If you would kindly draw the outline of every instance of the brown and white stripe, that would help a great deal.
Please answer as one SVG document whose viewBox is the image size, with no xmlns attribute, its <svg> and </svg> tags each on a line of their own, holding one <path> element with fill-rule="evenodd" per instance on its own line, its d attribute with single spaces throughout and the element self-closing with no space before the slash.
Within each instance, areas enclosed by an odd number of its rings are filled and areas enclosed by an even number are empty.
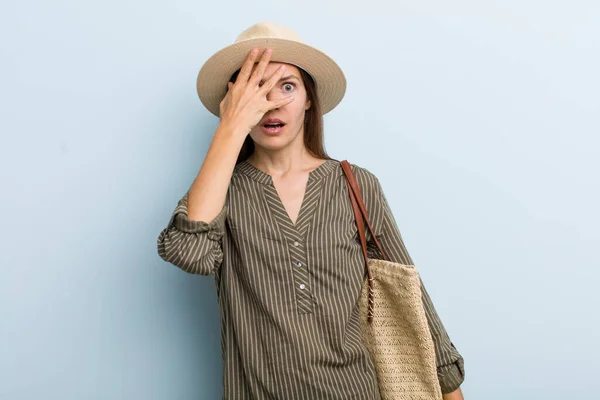
<svg viewBox="0 0 600 400">
<path fill-rule="evenodd" d="M 296 224 L 292 223 L 269 175 L 244 160 L 234 168 L 224 208 L 211 223 L 189 220 L 187 216 L 187 195 L 180 200 L 167 226 L 158 236 L 158 253 L 165 260 L 190 273 L 215 276 L 220 307 L 224 390 L 224 399 L 379 399 L 376 376 L 371 359 L 361 340 L 357 302 L 364 277 L 364 261 L 345 180 L 339 161 L 328 159 L 309 174 L 306 191 Z M 390 260 L 413 265 L 378 179 L 367 169 L 350 164 L 359 184 L 377 237 Z M 424 286 L 423 301 L 435 345 L 439 379 L 443 393 L 454 391 L 464 380 L 464 360 L 451 342 Z M 368 233 L 370 257 L 378 258 L 377 252 Z"/>
</svg>

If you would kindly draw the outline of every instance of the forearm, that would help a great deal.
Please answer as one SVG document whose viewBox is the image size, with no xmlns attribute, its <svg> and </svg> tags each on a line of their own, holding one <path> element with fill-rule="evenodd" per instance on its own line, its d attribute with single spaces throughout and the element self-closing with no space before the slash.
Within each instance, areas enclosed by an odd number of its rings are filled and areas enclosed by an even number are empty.
<svg viewBox="0 0 600 400">
<path fill-rule="evenodd" d="M 228 188 L 236 163 L 239 152 L 246 137 L 221 123 L 216 131 L 201 168 L 189 191 L 188 198 L 188 216 L 191 220 L 210 222 L 217 216 L 224 206 Z"/>
</svg>

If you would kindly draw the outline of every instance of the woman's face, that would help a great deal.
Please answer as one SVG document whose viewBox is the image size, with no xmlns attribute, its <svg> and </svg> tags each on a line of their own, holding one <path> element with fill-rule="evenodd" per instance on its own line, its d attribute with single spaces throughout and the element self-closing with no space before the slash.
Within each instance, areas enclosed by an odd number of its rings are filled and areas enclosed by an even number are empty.
<svg viewBox="0 0 600 400">
<path fill-rule="evenodd" d="M 307 98 L 307 93 L 303 83 L 300 71 L 297 67 L 286 63 L 286 69 L 281 79 L 271 90 L 267 95 L 267 99 L 271 101 L 292 95 L 294 96 L 294 100 L 280 108 L 272 110 L 266 113 L 258 124 L 249 132 L 256 145 L 271 150 L 283 148 L 302 136 L 304 129 L 304 123 L 305 111 L 310 108 L 310 102 Z M 264 76 L 266 80 L 284 63 L 270 62 L 266 69 Z"/>
</svg>

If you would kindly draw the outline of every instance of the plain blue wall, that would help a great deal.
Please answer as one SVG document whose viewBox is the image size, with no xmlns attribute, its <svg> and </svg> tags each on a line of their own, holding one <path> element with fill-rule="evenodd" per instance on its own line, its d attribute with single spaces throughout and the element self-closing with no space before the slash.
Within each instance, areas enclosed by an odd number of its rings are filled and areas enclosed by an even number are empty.
<svg viewBox="0 0 600 400">
<path fill-rule="evenodd" d="M 294 2 L 90 1 L 7 1 L 0 6 L 0 135 L 0 215 L 0 400 L 43 399 L 218 399 L 222 392 L 218 314 L 213 278 L 188 275 L 158 258 L 155 239 L 199 169 L 218 121 L 199 104 L 194 83 L 201 64 L 216 50 L 232 42 L 240 31 L 260 20 L 286 24 L 338 61 L 348 76 L 347 97 L 326 119 L 326 145 L 331 156 L 364 166 L 379 176 L 406 242 L 455 344 L 465 356 L 468 377 L 463 387 L 468 399 L 590 399 L 599 396 L 596 381 L 600 372 L 599 219 L 600 5 L 592 1 L 457 1 L 347 3 L 343 0 Z"/>
</svg>

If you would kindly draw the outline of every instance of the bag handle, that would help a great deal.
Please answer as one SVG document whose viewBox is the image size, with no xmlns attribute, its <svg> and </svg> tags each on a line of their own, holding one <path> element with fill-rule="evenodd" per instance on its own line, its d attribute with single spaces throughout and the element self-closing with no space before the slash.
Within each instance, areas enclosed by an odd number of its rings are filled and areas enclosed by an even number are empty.
<svg viewBox="0 0 600 400">
<path fill-rule="evenodd" d="M 374 307 L 374 279 L 368 261 L 368 256 L 364 221 L 366 221 L 369 230 L 374 241 L 384 260 L 388 260 L 376 236 L 369 220 L 366 208 L 364 204 L 359 186 L 349 163 L 347 160 L 343 160 L 340 164 L 345 175 L 348 189 L 358 230 L 368 278 L 369 291 L 368 292 L 368 321 L 372 323 Z"/>
</svg>

